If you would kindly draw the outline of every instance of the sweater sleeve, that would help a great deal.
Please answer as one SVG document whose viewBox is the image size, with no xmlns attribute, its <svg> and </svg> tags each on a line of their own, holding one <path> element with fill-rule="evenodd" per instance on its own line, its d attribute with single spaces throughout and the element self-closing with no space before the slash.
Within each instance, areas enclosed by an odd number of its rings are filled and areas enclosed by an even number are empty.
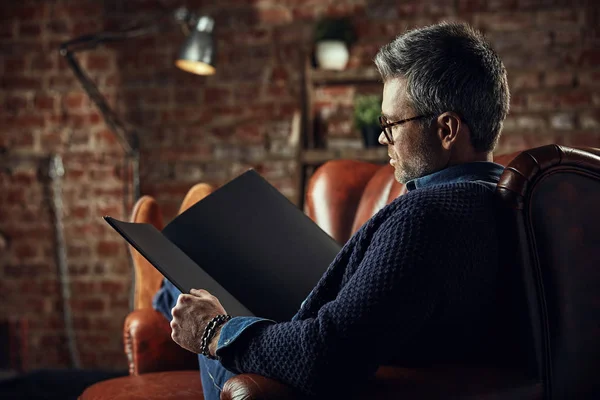
<svg viewBox="0 0 600 400">
<path fill-rule="evenodd" d="M 437 258 L 430 250 L 437 240 L 422 222 L 427 210 L 423 207 L 415 210 L 397 210 L 399 214 L 385 221 L 376 231 L 355 271 L 334 299 L 319 309 L 318 313 L 310 318 L 275 324 L 258 324 L 246 330 L 234 341 L 228 345 L 219 347 L 217 354 L 226 368 L 238 373 L 255 373 L 279 380 L 296 388 L 306 394 L 325 394 L 329 388 L 349 387 L 348 383 L 358 383 L 372 375 L 386 355 L 386 345 L 393 340 L 395 348 L 403 341 L 409 347 L 411 338 L 416 335 L 427 321 L 435 307 L 440 280 L 430 279 L 433 259 Z"/>
</svg>

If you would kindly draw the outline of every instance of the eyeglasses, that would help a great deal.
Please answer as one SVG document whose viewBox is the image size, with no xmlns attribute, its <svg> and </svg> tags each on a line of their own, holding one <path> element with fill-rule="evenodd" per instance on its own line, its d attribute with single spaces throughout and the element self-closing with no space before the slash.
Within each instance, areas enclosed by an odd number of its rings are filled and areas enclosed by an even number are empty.
<svg viewBox="0 0 600 400">
<path fill-rule="evenodd" d="M 379 120 L 380 126 L 389 144 L 392 145 L 394 142 L 392 132 L 392 127 L 398 125 L 411 121 L 419 119 L 426 118 L 430 117 L 430 115 L 422 115 L 406 119 L 393 122 L 389 122 L 384 116 L 379 116 Z"/>
</svg>

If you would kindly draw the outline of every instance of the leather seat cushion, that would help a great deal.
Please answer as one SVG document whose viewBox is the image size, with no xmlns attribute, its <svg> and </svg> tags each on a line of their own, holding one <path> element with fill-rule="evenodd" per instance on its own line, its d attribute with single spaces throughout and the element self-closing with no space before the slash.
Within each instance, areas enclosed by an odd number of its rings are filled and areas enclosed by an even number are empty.
<svg viewBox="0 0 600 400">
<path fill-rule="evenodd" d="M 160 399 L 174 399 L 184 400 L 188 399 L 203 400 L 203 394 L 199 371 L 195 371 L 176 371 L 151 373 L 135 376 L 129 376 L 117 378 L 99 382 L 87 388 L 79 398 L 81 400 L 103 400 L 107 399 L 116 400 L 147 399 L 151 398 Z"/>
</svg>

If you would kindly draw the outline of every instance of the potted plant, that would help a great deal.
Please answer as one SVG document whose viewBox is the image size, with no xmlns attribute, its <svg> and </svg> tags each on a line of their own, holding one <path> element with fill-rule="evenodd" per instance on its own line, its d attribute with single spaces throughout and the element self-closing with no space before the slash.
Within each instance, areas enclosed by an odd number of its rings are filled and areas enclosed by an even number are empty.
<svg viewBox="0 0 600 400">
<path fill-rule="evenodd" d="M 364 141 L 365 147 L 375 147 L 379 145 L 378 140 L 381 131 L 378 119 L 381 113 L 381 106 L 382 98 L 378 95 L 359 95 L 355 97 L 354 104 L 354 122 L 356 127 L 361 131 Z"/>
<path fill-rule="evenodd" d="M 315 27 L 314 39 L 315 41 L 315 55 L 317 66 L 323 69 L 342 70 L 346 67 L 349 57 L 349 47 L 353 42 L 355 38 L 354 30 L 351 21 L 347 18 L 325 18 L 318 21 Z"/>
</svg>

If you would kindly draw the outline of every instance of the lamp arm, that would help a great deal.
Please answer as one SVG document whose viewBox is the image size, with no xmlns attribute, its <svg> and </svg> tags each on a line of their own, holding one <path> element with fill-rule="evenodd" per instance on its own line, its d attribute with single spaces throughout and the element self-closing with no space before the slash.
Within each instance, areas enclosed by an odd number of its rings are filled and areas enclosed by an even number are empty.
<svg viewBox="0 0 600 400">
<path fill-rule="evenodd" d="M 107 103 L 106 98 L 102 95 L 97 86 L 82 69 L 73 52 L 67 51 L 64 55 L 69 65 L 76 77 L 80 82 L 87 94 L 97 107 L 106 123 L 116 136 L 127 155 L 133 155 L 137 150 L 138 146 L 137 133 L 129 130 Z"/>
<path fill-rule="evenodd" d="M 145 26 L 128 28 L 118 31 L 105 31 L 81 36 L 60 44 L 60 54 L 65 58 L 73 72 L 90 98 L 98 108 L 106 123 L 114 133 L 123 148 L 129 156 L 135 156 L 139 149 L 139 142 L 137 133 L 128 129 L 118 116 L 110 107 L 96 85 L 83 70 L 75 55 L 78 52 L 93 49 L 103 43 L 141 37 L 156 32 L 166 17 L 172 17 L 186 29 L 195 22 L 196 16 L 183 6 L 160 17 L 155 21 Z"/>
</svg>

